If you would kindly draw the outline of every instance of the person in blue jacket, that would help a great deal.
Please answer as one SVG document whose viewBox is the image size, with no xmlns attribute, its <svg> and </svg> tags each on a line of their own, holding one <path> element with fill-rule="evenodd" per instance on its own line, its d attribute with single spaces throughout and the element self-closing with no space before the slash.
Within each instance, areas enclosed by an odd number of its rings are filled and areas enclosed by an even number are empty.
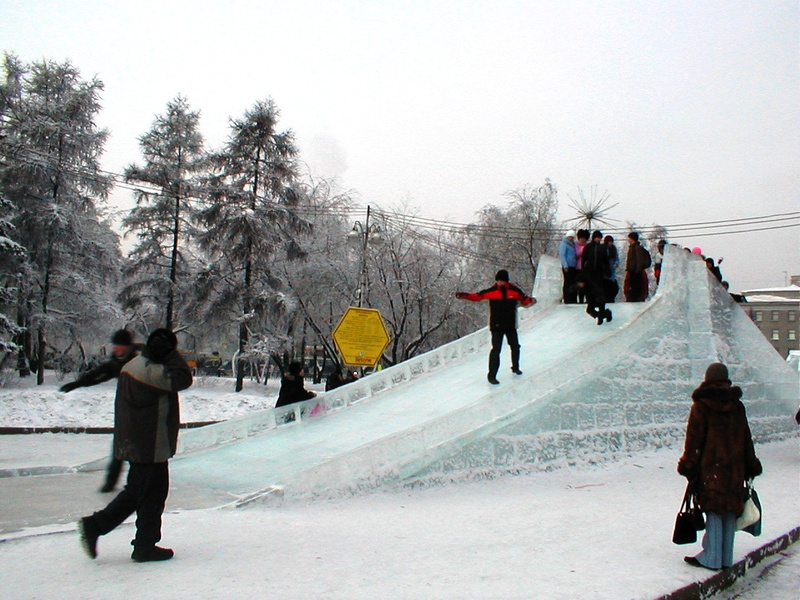
<svg viewBox="0 0 800 600">
<path fill-rule="evenodd" d="M 562 240 L 559 247 L 559 255 L 563 276 L 563 284 L 562 291 L 564 303 L 577 303 L 577 291 L 575 286 L 577 274 L 577 256 L 575 244 L 575 231 L 568 231 Z"/>
</svg>

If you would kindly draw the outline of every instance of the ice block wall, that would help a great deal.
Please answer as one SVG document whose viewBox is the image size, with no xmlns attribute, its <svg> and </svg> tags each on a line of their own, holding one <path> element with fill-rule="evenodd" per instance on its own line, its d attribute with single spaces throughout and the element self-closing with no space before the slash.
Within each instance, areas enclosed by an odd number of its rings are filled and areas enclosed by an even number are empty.
<svg viewBox="0 0 800 600">
<path fill-rule="evenodd" d="M 597 348 L 574 358 L 584 369 L 588 364 L 590 374 L 548 393 L 484 429 L 469 432 L 441 450 L 441 456 L 405 479 L 409 484 L 491 476 L 611 459 L 620 454 L 665 447 L 681 448 L 691 401 L 690 394 L 703 379 L 707 365 L 717 361 L 727 364 L 734 384 L 742 387 L 753 434 L 758 443 L 798 434 L 792 415 L 797 403 L 798 375 L 782 360 L 751 320 L 707 270 L 701 258 L 671 245 L 667 250 L 661 284 L 649 307 L 624 331 Z M 616 357 L 610 363 L 602 361 L 610 354 Z"/>
</svg>

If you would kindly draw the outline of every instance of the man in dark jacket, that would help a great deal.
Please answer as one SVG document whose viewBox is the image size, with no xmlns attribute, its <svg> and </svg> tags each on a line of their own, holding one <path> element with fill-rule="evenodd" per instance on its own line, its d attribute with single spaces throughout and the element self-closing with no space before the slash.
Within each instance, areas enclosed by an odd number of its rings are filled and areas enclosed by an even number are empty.
<svg viewBox="0 0 800 600">
<path fill-rule="evenodd" d="M 644 302 L 647 298 L 649 291 L 649 284 L 646 270 L 651 266 L 651 258 L 650 253 L 639 243 L 639 236 L 637 232 L 629 232 L 628 239 L 629 244 L 625 268 L 626 272 L 623 286 L 626 302 Z"/>
<path fill-rule="evenodd" d="M 574 287 L 584 296 L 587 304 L 586 313 L 596 320 L 598 325 L 602 325 L 606 321 L 611 322 L 613 317 L 611 310 L 606 308 L 605 293 L 603 286 L 603 280 L 596 280 L 591 278 L 588 274 L 581 271 L 578 276 Z"/>
<path fill-rule="evenodd" d="M 297 361 L 290 363 L 287 372 L 283 374 L 278 399 L 275 406 L 276 408 L 290 404 L 310 399 L 316 396 L 315 392 L 305 389 L 304 384 L 304 368 L 302 363 Z"/>
<path fill-rule="evenodd" d="M 136 512 L 136 534 L 132 543 L 134 548 L 131 558 L 138 562 L 144 562 L 170 559 L 174 554 L 171 549 L 155 546 L 161 538 L 161 520 L 169 488 L 168 460 L 176 453 L 180 420 L 178 391 L 189 388 L 193 381 L 191 370 L 177 350 L 177 339 L 174 333 L 166 329 L 156 329 L 149 337 L 144 351 L 125 365 L 120 372 L 115 403 L 115 429 L 114 438 L 115 456 L 130 463 L 126 486 L 107 507 L 79 521 L 79 530 L 83 548 L 91 558 L 97 558 L 97 537 L 107 534 Z"/>
<path fill-rule="evenodd" d="M 118 377 L 123 366 L 137 355 L 137 349 L 133 343 L 133 335 L 130 331 L 122 329 L 115 332 L 111 339 L 112 349 L 112 355 L 110 359 L 72 382 L 65 384 L 60 388 L 61 392 L 67 393 L 77 388 L 94 386 Z M 122 461 L 116 458 L 112 450 L 112 455 L 108 465 L 105 482 L 99 491 L 106 493 L 113 491 L 118 481 L 122 467 Z"/>
<path fill-rule="evenodd" d="M 733 546 L 736 517 L 743 512 L 745 481 L 762 474 L 762 465 L 756 456 L 744 405 L 741 401 L 742 389 L 732 385 L 725 364 L 713 363 L 707 368 L 703 382 L 692 394 L 692 405 L 688 420 L 684 452 L 678 463 L 678 472 L 694 484 L 700 507 L 707 514 L 707 520 L 702 552 L 693 558 L 688 556 L 683 559 L 691 565 L 717 570 L 733 565 Z"/>
<path fill-rule="evenodd" d="M 456 298 L 472 301 L 489 300 L 489 328 L 491 333 L 492 347 L 489 357 L 489 368 L 487 379 L 492 384 L 498 384 L 497 375 L 500 363 L 500 355 L 504 336 L 507 340 L 511 353 L 512 364 L 511 368 L 512 372 L 518 375 L 522 374 L 519 363 L 520 357 L 520 346 L 517 333 L 517 305 L 520 304 L 525 307 L 535 304 L 536 300 L 523 292 L 515 285 L 509 283 L 509 274 L 504 268 L 496 273 L 495 284 L 491 287 L 476 293 L 456 292 Z"/>
<path fill-rule="evenodd" d="M 605 282 L 611 274 L 608 251 L 603 241 L 603 235 L 601 231 L 597 230 L 593 232 L 591 242 L 584 248 L 582 256 L 582 268 L 577 280 L 578 296 L 585 295 L 587 306 L 587 313 L 601 325 L 606 320 L 611 322 L 612 316 L 611 311 L 606 308 L 606 286 Z"/>
</svg>

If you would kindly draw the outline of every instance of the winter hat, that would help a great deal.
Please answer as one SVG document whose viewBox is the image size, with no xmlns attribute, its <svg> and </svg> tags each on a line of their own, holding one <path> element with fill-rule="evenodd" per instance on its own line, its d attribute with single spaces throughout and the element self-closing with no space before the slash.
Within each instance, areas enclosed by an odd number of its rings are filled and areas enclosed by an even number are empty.
<svg viewBox="0 0 800 600">
<path fill-rule="evenodd" d="M 570 230 L 566 232 L 564 237 L 567 238 L 571 237 L 574 238 L 575 238 L 575 232 L 574 230 Z"/>
<path fill-rule="evenodd" d="M 304 367 L 302 363 L 298 361 L 294 361 L 289 364 L 288 369 L 289 374 L 293 376 L 299 376 L 301 371 L 303 371 Z"/>
<path fill-rule="evenodd" d="M 497 272 L 497 273 L 495 277 L 495 281 L 500 281 L 509 282 L 509 275 L 507 270 L 503 269 L 502 269 Z"/>
<path fill-rule="evenodd" d="M 133 336 L 131 332 L 125 329 L 120 329 L 113 334 L 111 341 L 113 345 L 127 346 L 131 346 L 133 342 Z"/>
<path fill-rule="evenodd" d="M 716 362 L 718 363 L 711 363 L 706 370 L 704 380 L 705 382 L 724 381 L 729 380 L 729 375 L 727 367 L 724 364 Z"/>
<path fill-rule="evenodd" d="M 609 235 L 606 235 L 604 239 L 604 242 L 608 243 L 609 242 L 613 243 L 614 241 L 614 240 L 613 236 Z"/>
<path fill-rule="evenodd" d="M 160 328 L 153 331 L 148 338 L 146 345 L 146 353 L 149 358 L 156 362 L 161 362 L 165 357 L 176 349 L 178 344 L 176 335 L 171 330 Z"/>
</svg>

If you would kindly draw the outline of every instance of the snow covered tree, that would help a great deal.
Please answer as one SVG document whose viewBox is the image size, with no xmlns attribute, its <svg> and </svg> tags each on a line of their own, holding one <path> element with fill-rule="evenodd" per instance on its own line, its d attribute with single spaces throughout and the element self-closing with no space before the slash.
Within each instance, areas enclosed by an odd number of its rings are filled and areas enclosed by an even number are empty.
<svg viewBox="0 0 800 600">
<path fill-rule="evenodd" d="M 354 204 L 350 192 L 338 190 L 329 180 L 314 181 L 311 177 L 304 179 L 302 186 L 302 204 L 297 210 L 313 223 L 314 234 L 306 239 L 304 247 L 308 253 L 308 260 L 300 262 L 285 259 L 276 261 L 272 270 L 280 271 L 296 302 L 294 330 L 302 330 L 301 320 L 307 324 L 305 342 L 323 350 L 315 358 L 322 360 L 307 372 L 318 379 L 323 368 L 329 364 L 339 364 L 339 357 L 331 336 L 333 331 L 347 307 L 354 302 L 354 293 L 358 285 L 358 261 L 353 261 L 354 255 L 347 238 L 353 226 L 350 216 Z M 305 345 L 302 339 L 292 347 L 292 340 L 280 347 L 273 347 L 272 352 L 297 358 Z"/>
<path fill-rule="evenodd" d="M 156 314 L 163 310 L 163 317 L 154 318 L 152 325 L 172 329 L 182 320 L 177 316 L 190 305 L 190 290 L 197 267 L 192 251 L 196 234 L 198 179 L 204 166 L 203 139 L 199 131 L 199 113 L 191 111 L 187 100 L 179 96 L 168 104 L 166 114 L 157 116 L 151 130 L 139 139 L 144 161 L 143 166 L 131 165 L 125 171 L 125 181 L 143 186 L 135 192 L 137 205 L 123 221 L 123 226 L 139 240 L 129 255 L 129 262 L 125 269 L 127 283 L 120 294 L 125 306 L 141 309 L 146 304 Z"/>
<path fill-rule="evenodd" d="M 511 270 L 517 284 L 530 292 L 534 281 L 539 257 L 543 254 L 553 254 L 557 249 L 558 240 L 556 215 L 558 205 L 556 188 L 548 179 L 544 184 L 538 187 L 527 185 L 506 194 L 510 201 L 505 209 L 491 204 L 480 211 L 480 218 L 475 230 L 478 236 L 478 253 L 493 262 L 497 268 L 505 268 Z"/>
<path fill-rule="evenodd" d="M 210 157 L 211 176 L 206 185 L 209 191 L 208 206 L 200 213 L 199 222 L 205 230 L 199 237 L 203 249 L 208 252 L 209 262 L 198 281 L 203 309 L 200 319 L 225 318 L 238 324 L 238 356 L 247 353 L 251 331 L 258 331 L 264 334 L 282 335 L 286 332 L 270 331 L 271 316 L 278 319 L 293 308 L 279 276 L 270 268 L 275 256 L 280 253 L 294 260 L 305 256 L 298 236 L 311 230 L 311 224 L 296 212 L 301 197 L 296 160 L 298 152 L 292 131 L 277 131 L 279 112 L 273 99 L 258 102 L 240 119 L 231 120 L 231 135 L 223 149 Z M 241 369 L 237 371 L 236 392 L 243 388 L 243 373 Z"/>
<path fill-rule="evenodd" d="M 105 220 L 100 205 L 106 198 L 111 185 L 109 178 L 101 172 L 98 161 L 108 134 L 96 126 L 94 119 L 100 108 L 99 95 L 104 85 L 97 79 L 85 81 L 71 64 L 43 61 L 26 66 L 8 54 L 5 61 L 6 78 L 0 91 L 2 113 L 0 123 L 0 191 L 17 208 L 11 221 L 16 229 L 17 241 L 27 250 L 20 263 L 19 293 L 17 299 L 17 324 L 26 328 L 21 351 L 36 366 L 38 383 L 42 384 L 50 332 L 55 340 L 68 340 L 78 328 L 93 322 L 109 307 L 105 297 L 108 284 L 115 283 L 119 261 L 118 240 Z"/>
<path fill-rule="evenodd" d="M 454 339 L 448 327 L 461 308 L 461 303 L 455 300 L 453 292 L 459 288 L 461 261 L 454 252 L 447 233 L 425 234 L 414 229 L 413 221 L 403 214 L 395 213 L 382 227 L 386 241 L 384 245 L 369 255 L 369 271 L 374 274 L 371 279 L 371 306 L 380 310 L 389 331 L 391 341 L 384 357 L 392 366 Z"/>
<path fill-rule="evenodd" d="M 19 258 L 24 255 L 25 249 L 13 240 L 14 227 L 9 219 L 9 215 L 14 208 L 11 202 L 0 196 L 0 370 L 2 370 L 9 358 L 17 353 L 18 345 L 12 340 L 21 333 L 21 329 L 6 313 L 8 309 L 15 307 L 18 293 L 17 280 Z"/>
</svg>

